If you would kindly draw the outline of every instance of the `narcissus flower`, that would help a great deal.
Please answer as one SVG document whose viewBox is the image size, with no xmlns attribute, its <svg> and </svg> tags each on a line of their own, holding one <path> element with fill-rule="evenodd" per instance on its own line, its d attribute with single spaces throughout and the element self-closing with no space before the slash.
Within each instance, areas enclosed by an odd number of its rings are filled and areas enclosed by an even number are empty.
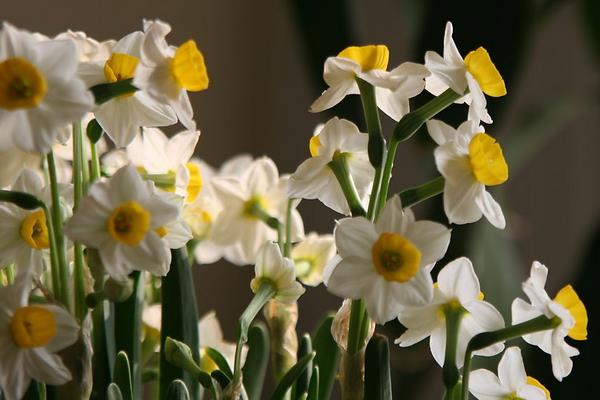
<svg viewBox="0 0 600 400">
<path fill-rule="evenodd" d="M 168 272 L 171 258 L 169 248 L 162 238 L 166 226 L 177 219 L 181 209 L 178 205 L 157 193 L 153 183 L 143 181 L 134 167 L 129 165 L 120 169 L 108 180 L 97 182 L 90 188 L 87 196 L 82 199 L 81 206 L 65 226 L 65 232 L 71 240 L 80 242 L 91 248 L 97 249 L 106 271 L 116 280 L 124 280 L 132 270 L 147 270 L 155 275 L 164 276 Z"/>
<path fill-rule="evenodd" d="M 212 227 L 212 238 L 215 243 L 225 247 L 236 246 L 237 253 L 244 264 L 249 264 L 254 262 L 258 249 L 267 241 L 277 241 L 277 231 L 269 226 L 264 219 L 268 216 L 276 218 L 280 221 L 285 221 L 288 201 L 287 192 L 288 178 L 280 177 L 276 166 L 272 160 L 266 157 L 262 157 L 252 162 L 242 174 L 237 177 L 219 178 L 213 179 L 213 188 L 217 200 L 225 211 L 219 214 Z M 294 207 L 291 220 L 292 240 L 296 241 L 304 235 L 303 224 L 299 212 Z"/>
<path fill-rule="evenodd" d="M 8 265 L 15 262 L 18 276 L 23 274 L 27 276 L 33 275 L 38 276 L 44 271 L 44 261 L 49 245 L 48 227 L 45 213 L 41 208 L 34 210 L 26 210 L 9 203 L 1 203 L 0 208 L 0 238 L 0 265 Z M 28 193 L 49 204 L 51 199 L 49 187 L 44 187 L 40 178 L 33 170 L 23 169 L 11 189 L 15 191 Z M 60 194 L 68 198 L 72 196 L 72 187 L 68 185 L 60 185 Z"/>
<path fill-rule="evenodd" d="M 388 201 L 375 224 L 363 217 L 347 218 L 340 221 L 334 231 L 335 242 L 341 259 L 331 272 L 326 283 L 329 291 L 340 297 L 356 299 L 364 299 L 369 315 L 378 323 L 382 324 L 398 316 L 403 305 L 423 305 L 430 302 L 433 294 L 433 281 L 430 273 L 433 266 L 446 252 L 450 239 L 450 230 L 440 224 L 429 221 L 415 221 L 414 216 L 410 210 L 403 210 L 398 195 Z"/>
<path fill-rule="evenodd" d="M 393 119 L 398 120 L 408 111 L 408 98 L 418 95 L 424 89 L 424 78 L 430 74 L 424 66 L 413 63 L 405 63 L 389 72 L 387 70 L 389 58 L 389 49 L 384 45 L 369 45 L 367 46 L 352 46 L 343 50 L 335 57 L 329 57 L 325 63 L 323 77 L 329 88 L 311 105 L 310 112 L 317 112 L 323 111 L 337 105 L 346 95 L 360 94 L 356 79 L 362 79 L 375 87 L 377 102 L 380 108 Z"/>
<path fill-rule="evenodd" d="M 294 264 L 291 259 L 283 257 L 277 244 L 270 242 L 266 242 L 259 250 L 256 257 L 255 272 L 255 277 L 251 282 L 251 290 L 256 293 L 263 283 L 267 283 L 271 285 L 275 291 L 274 299 L 283 303 L 293 303 L 306 291 L 296 279 Z"/>
<path fill-rule="evenodd" d="M 70 40 L 49 40 L 37 41 L 31 33 L 19 30 L 5 22 L 0 34 L 0 130 L 3 134 L 0 140 L 0 152 L 8 150 L 15 146 L 25 151 L 47 153 L 55 142 L 59 133 L 57 128 L 83 117 L 94 105 L 93 96 L 76 74 L 78 60 L 75 46 Z"/>
<path fill-rule="evenodd" d="M 533 400 L 550 400 L 550 392 L 536 379 L 526 375 L 522 357 L 521 350 L 517 347 L 511 347 L 506 350 L 501 359 L 498 366 L 498 376 L 486 369 L 479 369 L 471 372 L 470 377 L 469 391 L 479 400 L 505 400 L 510 399 Z"/>
<path fill-rule="evenodd" d="M 156 100 L 143 91 L 139 90 L 131 94 L 122 95 L 98 106 L 94 111 L 97 121 L 117 147 L 125 147 L 131 142 L 142 127 L 165 126 L 175 124 L 177 120 L 176 115 L 169 105 Z M 80 63 L 79 74 L 86 82 L 90 86 L 102 83 L 111 83 L 134 78 L 139 68 L 141 47 L 144 36 L 143 32 L 138 31 L 129 34 L 118 41 L 112 49 L 109 58 L 99 61 Z"/>
<path fill-rule="evenodd" d="M 321 130 L 310 139 L 309 148 L 312 157 L 302 163 L 290 177 L 287 195 L 293 198 L 318 199 L 331 209 L 345 215 L 350 215 L 350 209 L 339 183 L 329 165 L 333 158 L 343 156 L 347 165 L 350 176 L 360 198 L 364 198 L 368 193 L 373 182 L 374 170 L 369 161 L 367 151 L 368 135 L 360 132 L 355 124 L 347 120 L 334 117 L 325 124 Z"/>
<path fill-rule="evenodd" d="M 402 307 L 399 312 L 398 319 L 408 330 L 394 342 L 403 347 L 408 347 L 430 336 L 430 347 L 433 357 L 441 367 L 444 362 L 446 343 L 446 313 L 454 311 L 462 312 L 457 342 L 456 361 L 458 368 L 462 367 L 467 346 L 470 339 L 478 333 L 500 329 L 504 327 L 504 321 L 502 316 L 490 303 L 483 301 L 483 294 L 480 290 L 479 282 L 470 260 L 463 257 L 448 263 L 439 273 L 432 301 L 424 306 L 416 307 Z M 497 344 L 476 352 L 477 355 L 490 356 L 497 354 L 503 350 L 504 344 Z"/>
<path fill-rule="evenodd" d="M 487 186 L 495 186 L 504 183 L 508 178 L 508 166 L 505 160 L 500 144 L 490 136 L 474 121 L 468 120 L 455 129 L 441 121 L 431 120 L 427 122 L 428 131 L 433 139 L 438 145 L 434 152 L 435 160 L 438 170 L 445 179 L 444 190 L 444 210 L 451 223 L 462 224 L 471 223 L 478 220 L 484 215 L 492 225 L 503 230 L 506 224 L 504 215 L 500 206 L 486 189 Z"/>
<path fill-rule="evenodd" d="M 190 131 L 196 131 L 196 125 L 193 119 L 193 110 L 188 95 L 188 91 L 195 92 L 204 90 L 208 87 L 209 81 L 203 55 L 198 48 L 194 40 L 189 40 L 178 47 L 169 46 L 165 38 L 171 30 L 170 25 L 158 20 L 153 21 L 145 21 L 144 26 L 145 37 L 142 46 L 142 52 L 141 61 L 134 79 L 134 85 L 147 92 L 154 98 L 171 106 L 175 111 L 180 122 Z"/>
<path fill-rule="evenodd" d="M 104 61 L 110 58 L 111 51 L 117 41 L 113 40 L 110 40 L 99 42 L 93 38 L 89 37 L 85 32 L 68 30 L 65 32 L 61 33 L 54 38 L 57 39 L 67 39 L 73 41 L 77 48 L 80 62 Z"/>
<path fill-rule="evenodd" d="M 332 235 L 322 235 L 312 232 L 292 248 L 291 257 L 295 264 L 297 277 L 303 284 L 311 286 L 318 286 L 323 280 L 324 270 L 327 264 L 332 260 L 336 253 L 335 244 L 334 239 Z"/>
<path fill-rule="evenodd" d="M 524 322 L 543 315 L 557 323 L 553 329 L 522 336 L 525 341 L 540 348 L 551 356 L 553 375 L 560 381 L 571 373 L 573 363 L 570 358 L 579 354 L 578 350 L 566 343 L 565 338 L 567 336 L 574 340 L 587 340 L 587 326 L 588 320 L 586 308 L 571 285 L 564 286 L 552 300 L 544 289 L 549 270 L 542 264 L 536 261 L 532 264 L 530 276 L 523 284 L 523 290 L 530 300 L 530 304 L 518 298 L 513 301 L 512 308 L 512 316 L 513 324 Z"/>
<path fill-rule="evenodd" d="M 433 51 L 428 51 L 425 55 L 425 65 L 432 73 L 431 77 L 426 79 L 426 89 L 434 95 L 438 95 L 448 88 L 461 95 L 466 95 L 463 99 L 469 106 L 469 119 L 492 124 L 492 120 L 487 111 L 485 95 L 496 97 L 504 96 L 506 92 L 504 80 L 493 63 L 486 49 L 482 47 L 472 51 L 463 60 L 452 38 L 453 28 L 451 23 L 447 22 L 445 30 L 443 57 Z"/>
<path fill-rule="evenodd" d="M 18 281 L 13 285 L 0 288 L 0 387 L 6 400 L 17 400 L 22 399 L 32 380 L 51 385 L 63 385 L 72 379 L 71 374 L 61 359 L 56 353 L 75 343 L 79 334 L 79 328 L 73 317 L 61 307 L 50 304 L 28 304 L 29 291 L 26 285 L 27 281 Z"/>
</svg>

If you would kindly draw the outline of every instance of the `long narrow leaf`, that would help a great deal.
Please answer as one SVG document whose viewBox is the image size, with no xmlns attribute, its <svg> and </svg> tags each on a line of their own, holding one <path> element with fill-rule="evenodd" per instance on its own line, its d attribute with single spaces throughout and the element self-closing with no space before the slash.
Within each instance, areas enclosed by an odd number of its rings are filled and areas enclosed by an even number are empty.
<svg viewBox="0 0 600 400">
<path fill-rule="evenodd" d="M 216 364 L 221 372 L 223 372 L 228 379 L 231 380 L 233 376 L 233 373 L 229 364 L 223 355 L 217 350 L 210 347 L 205 348 L 206 353 Z"/>
<path fill-rule="evenodd" d="M 269 351 L 270 347 L 268 330 L 262 322 L 257 322 L 248 330 L 248 351 L 243 369 L 243 381 L 249 400 L 260 400 L 265 376 L 269 359 Z"/>
<path fill-rule="evenodd" d="M 334 317 L 334 315 L 326 317 L 317 330 L 313 337 L 313 347 L 316 353 L 313 365 L 318 366 L 320 375 L 319 378 L 319 400 L 329 400 L 330 398 L 338 368 L 340 356 L 339 349 L 331 334 L 331 327 Z"/>
<path fill-rule="evenodd" d="M 312 370 L 313 369 L 312 362 L 310 362 L 307 367 L 304 371 L 298 378 L 293 388 L 292 399 L 300 399 L 308 389 L 310 383 Z M 301 359 L 313 351 L 311 339 L 309 335 L 305 334 L 301 339 L 299 347 L 297 354 L 297 358 Z"/>
<path fill-rule="evenodd" d="M 126 352 L 121 351 L 116 355 L 115 361 L 113 381 L 119 388 L 123 397 L 123 400 L 133 400 L 133 392 L 130 365 Z"/>
<path fill-rule="evenodd" d="M 184 382 L 180 380 L 175 380 L 169 385 L 167 393 L 166 400 L 189 400 L 190 396 L 187 388 Z"/>
<path fill-rule="evenodd" d="M 392 399 L 391 378 L 388 340 L 385 336 L 377 334 L 372 337 L 367 346 L 365 357 L 365 398 L 372 400 L 385 400 Z"/>
<path fill-rule="evenodd" d="M 289 370 L 286 373 L 281 379 L 275 389 L 271 397 L 271 400 L 280 400 L 284 399 L 286 395 L 298 378 L 306 369 L 313 359 L 315 355 L 315 352 L 311 352 L 304 357 L 296 364 Z"/>
</svg>

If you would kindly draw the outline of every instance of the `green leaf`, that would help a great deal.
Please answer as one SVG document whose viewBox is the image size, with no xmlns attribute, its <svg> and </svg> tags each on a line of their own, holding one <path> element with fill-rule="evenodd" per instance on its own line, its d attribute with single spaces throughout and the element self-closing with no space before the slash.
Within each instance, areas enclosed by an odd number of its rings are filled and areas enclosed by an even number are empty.
<svg viewBox="0 0 600 400">
<path fill-rule="evenodd" d="M 168 387 L 173 380 L 182 379 L 189 390 L 192 398 L 196 399 L 201 397 L 198 383 L 190 375 L 180 367 L 170 364 L 165 357 L 164 346 L 167 336 L 189 345 L 193 359 L 197 362 L 199 361 L 199 353 L 198 322 L 195 293 L 191 271 L 188 264 L 185 249 L 172 250 L 172 260 L 169 273 L 162 279 L 161 294 L 162 299 L 161 342 L 159 393 L 159 398 L 165 398 Z"/>
<path fill-rule="evenodd" d="M 40 389 L 42 388 L 39 386 L 43 385 L 34 380 L 31 380 L 30 384 L 23 398 L 23 400 L 43 400 L 46 398 L 44 397 Z M 0 392 L 0 399 L 3 399 L 1 391 Z"/>
<path fill-rule="evenodd" d="M 120 351 L 117 355 L 115 359 L 115 363 L 113 377 L 113 381 L 119 388 L 122 394 L 123 400 L 133 400 L 133 392 L 131 376 L 130 367 L 129 361 L 127 355 L 124 351 Z"/>
<path fill-rule="evenodd" d="M 114 340 L 114 314 L 112 304 L 107 301 L 100 301 L 92 311 L 93 327 L 93 347 L 94 351 L 92 359 L 93 371 L 93 377 L 92 398 L 102 398 L 104 393 L 107 392 L 107 388 L 110 383 L 113 370 L 115 353 Z"/>
<path fill-rule="evenodd" d="M 313 359 L 316 353 L 315 352 L 311 352 L 301 359 L 289 370 L 286 373 L 281 379 L 277 385 L 271 397 L 271 400 L 283 400 L 288 392 L 301 374 L 304 372 Z"/>
<path fill-rule="evenodd" d="M 104 103 L 114 98 L 122 95 L 129 94 L 133 93 L 138 90 L 132 83 L 133 79 L 126 79 L 111 83 L 104 83 L 93 86 L 90 89 L 94 96 L 96 104 L 99 105 Z"/>
<path fill-rule="evenodd" d="M 142 383 L 146 383 L 153 382 L 157 380 L 159 375 L 159 372 L 157 368 L 147 368 L 143 370 L 142 375 Z"/>
<path fill-rule="evenodd" d="M 189 400 L 190 396 L 187 388 L 184 382 L 180 380 L 174 380 L 169 386 L 167 391 L 166 400 Z"/>
<path fill-rule="evenodd" d="M 299 376 L 294 385 L 292 395 L 292 399 L 299 399 L 308 389 L 310 383 L 312 370 L 312 362 L 310 362 L 304 372 Z M 305 334 L 301 339 L 297 354 L 297 359 L 300 359 L 313 352 L 311 339 L 309 335 Z"/>
<path fill-rule="evenodd" d="M 334 317 L 333 315 L 325 318 L 313 336 L 312 344 L 316 354 L 313 364 L 319 368 L 319 391 L 318 400 L 330 400 L 331 394 L 337 373 L 340 356 L 340 352 L 338 347 L 331 334 L 331 327 Z"/>
<path fill-rule="evenodd" d="M 141 344 L 142 314 L 144 303 L 144 276 L 138 270 L 130 275 L 133 281 L 133 293 L 127 300 L 114 304 L 115 326 L 115 345 L 117 351 L 124 351 L 127 355 L 130 362 L 131 372 L 133 383 L 133 393 L 136 398 L 141 395 L 141 375 L 142 371 L 141 358 Z"/>
<path fill-rule="evenodd" d="M 121 392 L 118 386 L 114 383 L 110 383 L 107 388 L 106 392 L 106 396 L 107 400 L 124 400 Z"/>
<path fill-rule="evenodd" d="M 206 354 L 215 362 L 221 372 L 222 371 L 229 380 L 231 380 L 233 376 L 232 370 L 224 356 L 217 350 L 211 347 L 207 347 L 205 350 Z"/>
<path fill-rule="evenodd" d="M 265 376 L 269 359 L 269 353 L 270 349 L 268 328 L 261 322 L 259 321 L 249 328 L 248 335 L 248 350 L 243 370 L 243 383 L 247 393 L 249 400 L 260 400 Z"/>
<path fill-rule="evenodd" d="M 319 368 L 318 366 L 314 366 L 312 371 L 311 378 L 308 390 L 307 400 L 318 400 L 319 398 Z"/>
<path fill-rule="evenodd" d="M 231 378 L 226 375 L 223 371 L 219 370 L 214 370 L 211 374 L 210 376 L 215 380 L 218 382 L 222 389 L 224 389 L 230 384 L 231 380 Z"/>
<path fill-rule="evenodd" d="M 377 334 L 375 334 L 368 343 L 365 355 L 365 398 L 372 400 L 387 400 L 393 398 L 392 394 L 389 351 L 389 347 L 387 337 Z"/>
<path fill-rule="evenodd" d="M 88 124 L 86 128 L 86 134 L 90 142 L 93 144 L 97 143 L 100 139 L 102 137 L 103 131 L 102 127 L 99 124 L 96 119 L 92 119 Z"/>
<path fill-rule="evenodd" d="M 22 192 L 13 191 L 5 190 L 0 190 L 0 202 L 8 202 L 16 205 L 21 208 L 28 210 L 33 210 L 39 208 L 44 208 L 45 204 L 40 200 L 34 196 L 30 194 Z"/>
</svg>

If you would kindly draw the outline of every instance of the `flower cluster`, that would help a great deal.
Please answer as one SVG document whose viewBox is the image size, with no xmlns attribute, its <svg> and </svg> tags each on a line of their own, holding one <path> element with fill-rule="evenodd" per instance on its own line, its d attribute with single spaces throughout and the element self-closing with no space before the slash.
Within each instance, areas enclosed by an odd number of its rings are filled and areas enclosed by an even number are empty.
<svg viewBox="0 0 600 400">
<path fill-rule="evenodd" d="M 388 71 L 389 51 L 385 45 L 351 46 L 325 61 L 323 77 L 328 87 L 309 108 L 313 113 L 330 109 L 349 95 L 361 95 L 367 130 L 364 134 L 354 122 L 334 117 L 317 127 L 308 141 L 308 158 L 291 174 L 281 173 L 270 157 L 235 156 L 216 169 L 194 155 L 200 137 L 188 93 L 208 89 L 209 80 L 203 54 L 193 39 L 175 47 L 166 40 L 171 26 L 156 19 L 120 39 L 100 42 L 72 30 L 52 38 L 24 31 L 4 22 L 0 35 L 0 158 L 6 166 L 0 173 L 0 279 L 0 390 L 6 400 L 23 398 L 43 387 L 70 398 L 142 398 L 142 380 L 157 391 L 161 400 L 182 389 L 198 399 L 200 383 L 214 399 L 259 399 L 270 346 L 279 399 L 293 387 L 294 398 L 312 398 L 331 391 L 331 382 L 319 382 L 318 373 L 334 377 L 338 351 L 342 353 L 340 380 L 344 399 L 371 398 L 362 385 L 366 343 L 380 343 L 373 328 L 396 319 L 407 329 L 395 342 L 404 348 L 428 338 L 433 358 L 443 369 L 448 399 L 467 399 L 469 391 L 479 399 L 549 399 L 549 393 L 538 381 L 526 375 L 520 350 L 503 344 L 516 336 L 550 354 L 554 376 L 560 380 L 569 374 L 577 351 L 564 338 L 587 339 L 586 307 L 569 284 L 551 299 L 544 289 L 549 269 L 535 261 L 523 289 L 529 301 L 513 300 L 511 326 L 485 297 L 471 261 L 463 256 L 436 270 L 451 244 L 452 225 L 470 224 L 484 217 L 498 230 L 506 227 L 505 215 L 487 188 L 505 183 L 510 175 L 501 145 L 490 134 L 486 98 L 506 95 L 505 83 L 483 46 L 462 57 L 452 38 L 452 23 L 446 25 L 443 55 L 427 51 L 423 64 L 406 62 Z M 248 284 L 254 296 L 239 318 L 235 344 L 226 341 L 213 311 L 198 321 L 190 262 L 209 264 L 223 259 L 239 266 L 254 264 L 255 278 Z M 388 195 L 396 148 L 424 126 L 437 146 L 432 154 L 440 177 L 393 195 Z M 298 299 L 308 287 L 321 285 L 344 301 L 335 319 L 326 320 L 315 337 L 297 338 Z M 331 233 L 306 232 L 298 203 L 315 198 L 340 215 Z M 417 219 L 411 206 L 441 193 L 448 224 Z M 432 117 L 455 103 L 468 105 L 467 119 L 456 128 Z M 471 357 L 503 353 L 497 375 L 487 370 L 470 371 Z M 397 124 L 393 134 L 386 138 L 381 127 L 380 110 Z M 422 94 L 435 97 L 420 108 L 411 109 L 410 99 Z M 169 137 L 158 128 L 179 123 L 186 129 Z M 253 321 L 262 309 L 270 331 Z"/>
</svg>

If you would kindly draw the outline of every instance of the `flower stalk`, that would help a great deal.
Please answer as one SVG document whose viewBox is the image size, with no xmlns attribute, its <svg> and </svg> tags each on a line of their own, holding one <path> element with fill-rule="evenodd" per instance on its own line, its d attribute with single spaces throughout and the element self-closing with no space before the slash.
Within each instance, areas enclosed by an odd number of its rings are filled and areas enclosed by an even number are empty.
<svg viewBox="0 0 600 400">
<path fill-rule="evenodd" d="M 362 205 L 355 186 L 351 178 L 346 158 L 347 157 L 346 153 L 338 153 L 333 156 L 333 160 L 328 165 L 336 177 L 345 196 L 353 216 L 365 216 L 366 213 Z"/>
<path fill-rule="evenodd" d="M 84 166 L 86 162 L 84 155 L 83 144 L 83 135 L 81 122 L 77 122 L 73 124 L 73 173 L 74 195 L 74 205 L 73 210 L 75 211 L 79 208 L 81 200 L 84 194 L 84 184 L 86 180 L 84 176 Z M 74 271 L 73 269 L 74 289 L 75 315 L 78 321 L 82 321 L 87 312 L 86 299 L 86 293 L 84 273 L 84 259 L 83 246 L 79 243 L 74 243 Z"/>
<path fill-rule="evenodd" d="M 461 320 L 464 313 L 464 311 L 460 305 L 456 306 L 451 303 L 444 308 L 444 314 L 446 321 L 446 346 L 444 363 L 443 368 L 443 379 L 446 389 L 445 400 L 452 400 L 457 386 L 459 382 L 459 372 L 456 365 L 457 347 Z"/>
</svg>

